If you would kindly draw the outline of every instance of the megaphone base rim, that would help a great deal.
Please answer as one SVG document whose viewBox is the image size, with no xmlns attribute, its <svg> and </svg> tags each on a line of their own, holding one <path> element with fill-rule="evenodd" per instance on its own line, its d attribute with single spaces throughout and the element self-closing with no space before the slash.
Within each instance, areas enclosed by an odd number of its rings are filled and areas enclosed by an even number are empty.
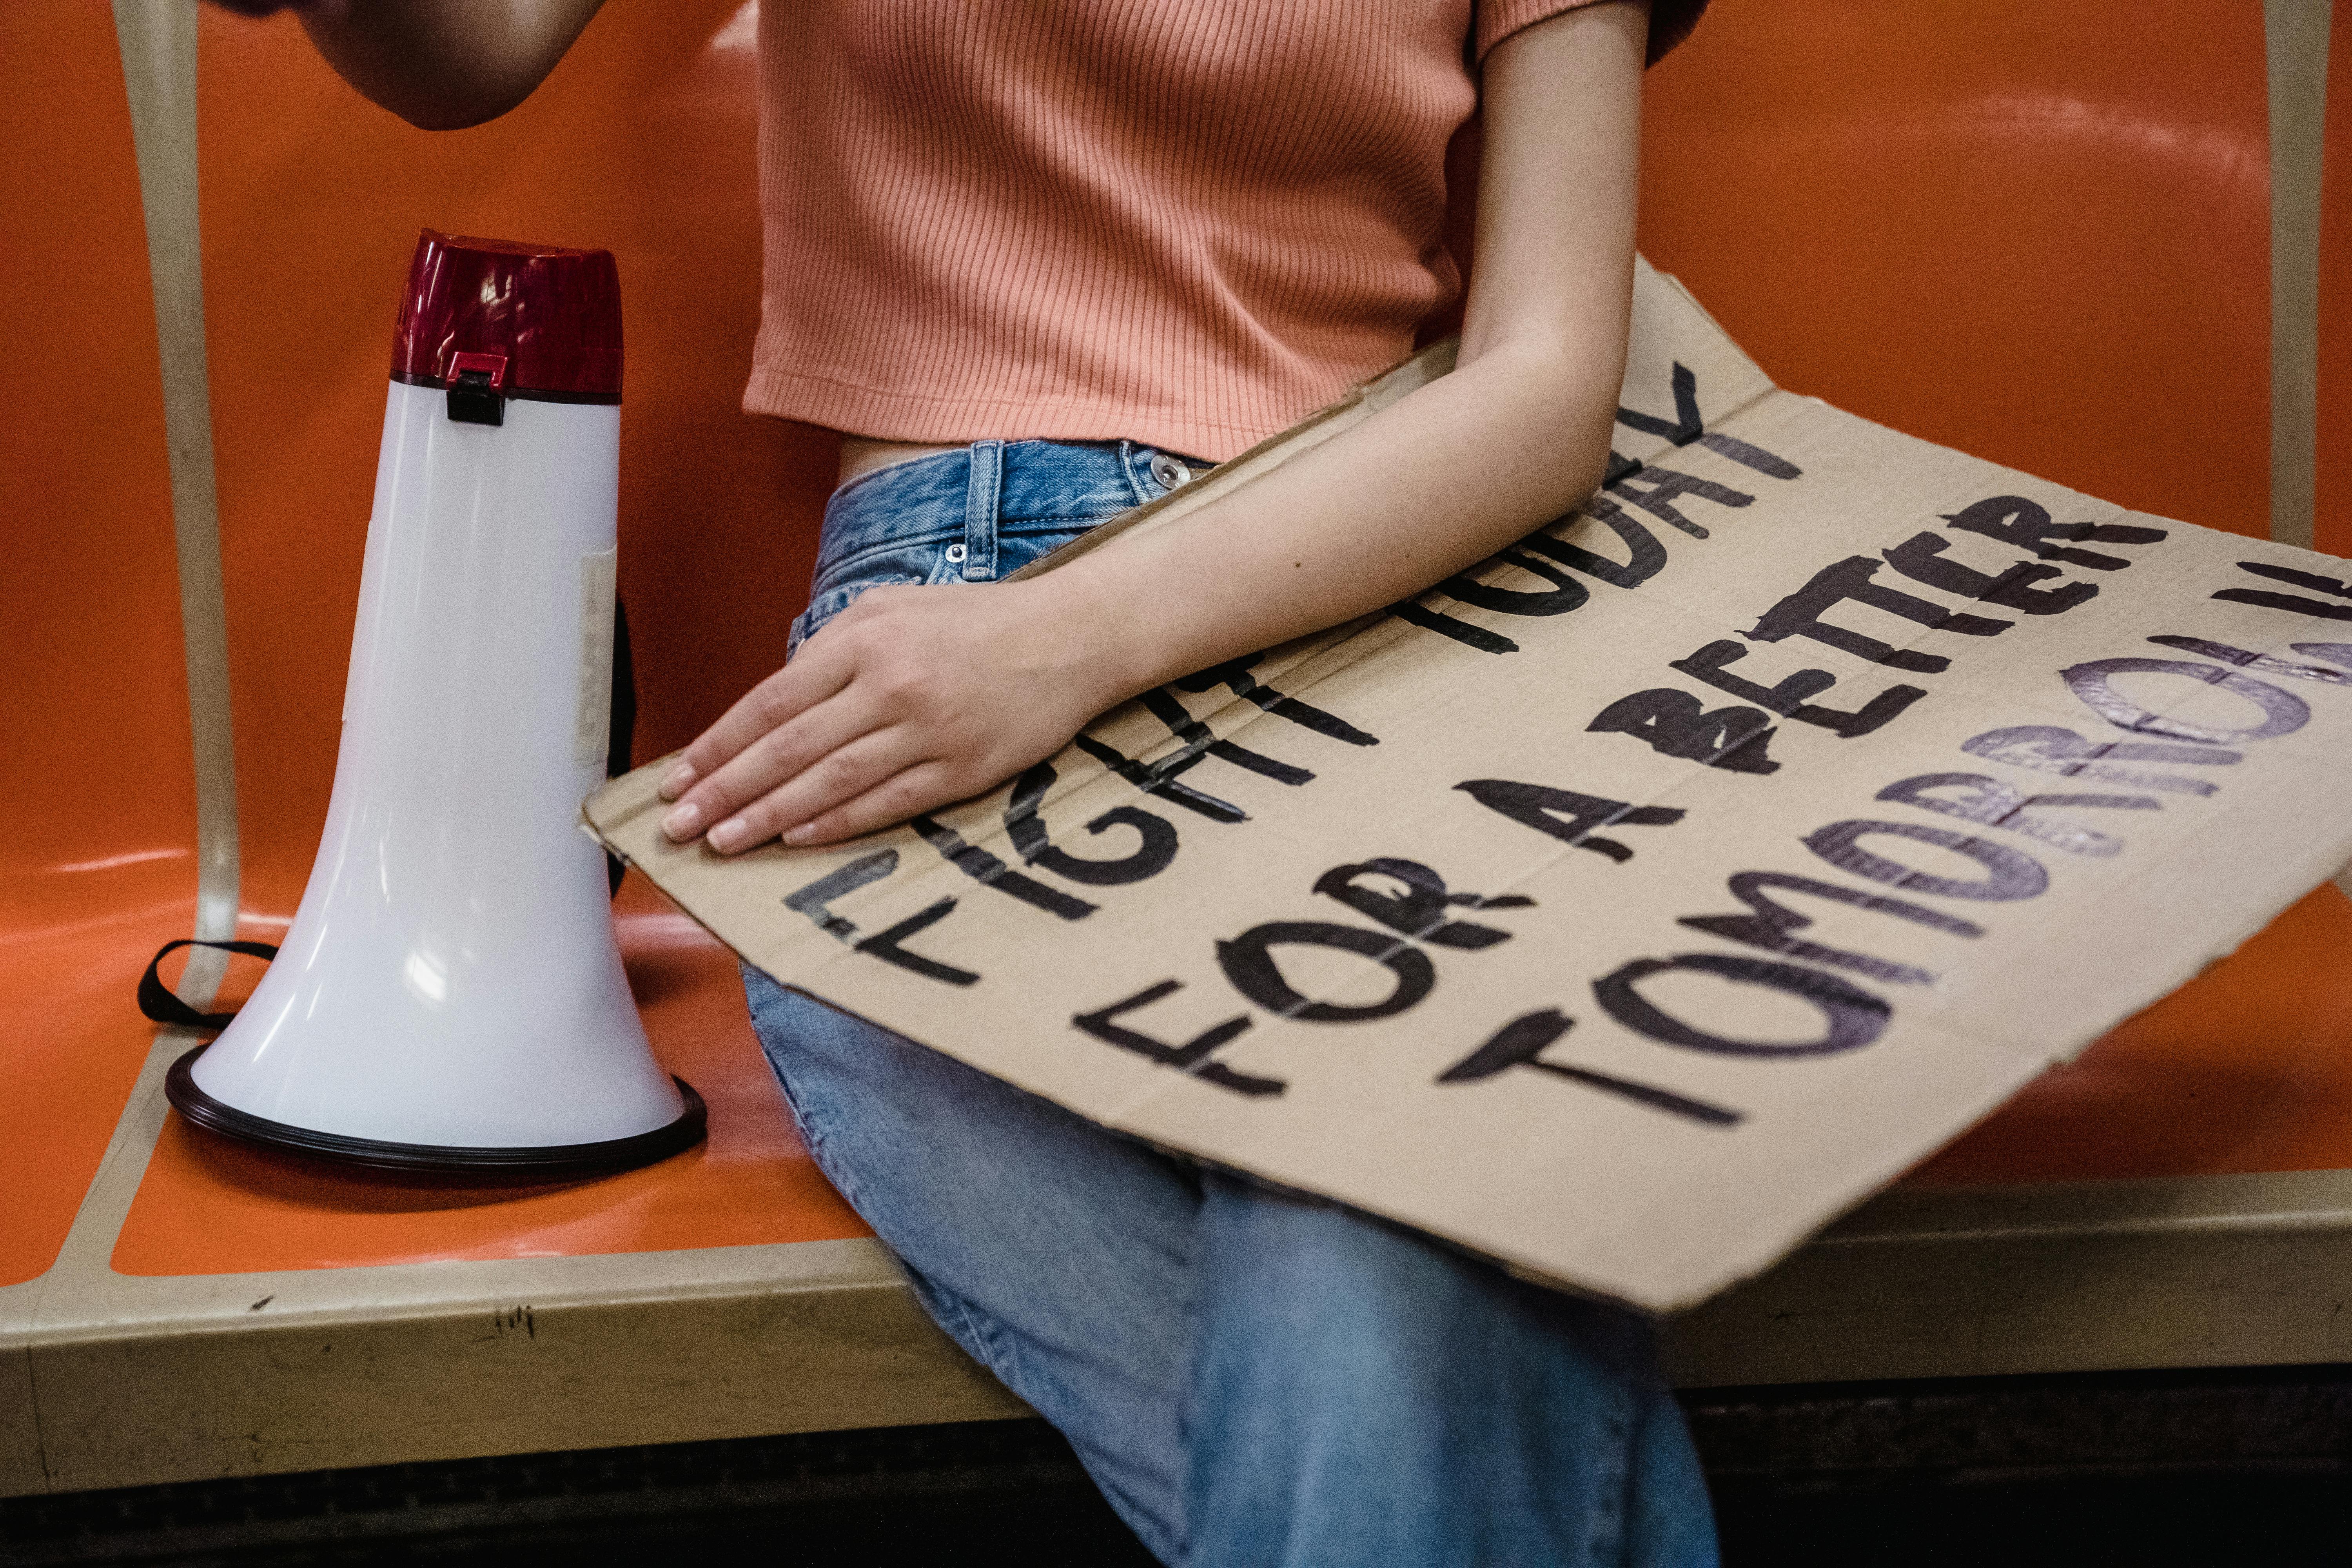
<svg viewBox="0 0 2352 1568">
<path fill-rule="evenodd" d="M 200 1044 L 176 1059 L 166 1075 L 165 1098 L 193 1126 L 236 1141 L 347 1165 L 400 1173 L 562 1178 L 612 1173 L 651 1163 L 688 1148 L 704 1139 L 707 1122 L 706 1101 L 689 1083 L 671 1076 L 686 1104 L 680 1115 L 667 1125 L 625 1138 L 572 1144 L 529 1147 L 475 1147 L 406 1143 L 331 1133 L 276 1121 L 233 1107 L 206 1093 L 193 1079 L 193 1066 L 208 1046 Z"/>
</svg>

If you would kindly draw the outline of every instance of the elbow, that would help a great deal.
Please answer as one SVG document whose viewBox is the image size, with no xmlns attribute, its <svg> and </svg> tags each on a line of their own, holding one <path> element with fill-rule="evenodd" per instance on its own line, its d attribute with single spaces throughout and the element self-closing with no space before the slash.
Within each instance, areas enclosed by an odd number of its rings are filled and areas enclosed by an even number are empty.
<svg viewBox="0 0 2352 1568">
<path fill-rule="evenodd" d="M 320 55 L 343 80 L 363 97 L 416 129 L 437 132 L 468 129 L 499 118 L 525 100 L 559 61 L 569 34 L 557 40 L 531 40 L 527 47 L 508 40 L 418 29 L 369 31 L 353 26 L 350 16 L 330 16 L 305 11 L 302 23 Z"/>
<path fill-rule="evenodd" d="M 539 84 L 539 76 L 518 73 L 442 69 L 432 73 L 346 68 L 344 61 L 330 59 L 346 81 L 368 100 L 416 129 L 432 132 L 467 130 L 499 118 L 523 102 Z"/>
<path fill-rule="evenodd" d="M 1555 430 L 1563 484 L 1572 502 L 1581 502 L 1604 484 L 1612 461 L 1618 402 L 1623 381 L 1623 355 L 1620 353 L 1599 365 L 1587 359 L 1560 367 L 1548 383 L 1551 428 Z"/>
<path fill-rule="evenodd" d="M 415 128 L 430 132 L 469 130 L 496 119 L 520 104 L 529 94 L 529 89 L 520 92 L 451 93 L 439 91 L 410 98 L 369 94 L 373 100 Z"/>
<path fill-rule="evenodd" d="M 1540 468 L 1540 484 L 1549 500 L 1564 510 L 1583 501 L 1605 483 L 1612 457 L 1617 405 L 1624 370 L 1623 354 L 1579 353 L 1532 346 L 1482 355 L 1477 368 L 1492 379 L 1483 394 L 1503 416 L 1497 423 L 1508 431 L 1507 438 Z"/>
</svg>

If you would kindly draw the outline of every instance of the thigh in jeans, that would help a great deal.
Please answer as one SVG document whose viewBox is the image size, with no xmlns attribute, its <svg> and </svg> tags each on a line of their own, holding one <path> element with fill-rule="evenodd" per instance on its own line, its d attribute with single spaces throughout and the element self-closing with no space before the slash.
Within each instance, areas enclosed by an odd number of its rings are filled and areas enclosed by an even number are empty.
<svg viewBox="0 0 2352 1568">
<path fill-rule="evenodd" d="M 755 1026 L 817 1163 L 907 1267 L 919 1299 L 940 1325 L 1064 1433 L 1118 1511 L 1163 1558 L 1174 1560 L 1183 1470 L 1181 1426 L 1190 1331 L 1191 1264 L 1200 1186 L 1192 1169 L 887 1031 L 745 973 Z"/>
<path fill-rule="evenodd" d="M 1191 1245 L 1201 1190 L 1192 1169 L 885 1030 L 789 991 L 746 969 L 754 1025 L 818 1164 L 908 1267 L 919 1297 L 940 1324 L 1066 1434 L 1119 1511 L 1164 1556 L 1175 1551 Z M 872 585 L 958 581 L 971 525 L 961 453 L 881 471 L 845 489 L 830 507 L 813 605 L 793 627 L 795 647 Z M 989 542 L 997 572 L 1008 573 L 1085 531 L 1100 515 L 1014 521 Z"/>
</svg>

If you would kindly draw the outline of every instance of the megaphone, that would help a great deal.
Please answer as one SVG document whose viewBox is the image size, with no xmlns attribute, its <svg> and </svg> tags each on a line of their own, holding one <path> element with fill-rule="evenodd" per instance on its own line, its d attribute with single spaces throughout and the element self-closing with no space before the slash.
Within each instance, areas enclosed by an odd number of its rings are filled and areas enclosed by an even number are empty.
<svg viewBox="0 0 2352 1568">
<path fill-rule="evenodd" d="M 578 805 L 605 776 L 613 637 L 622 344 L 617 272 L 611 253 L 425 234 L 420 237 L 402 301 L 332 792 L 320 854 L 278 957 L 228 1028 L 169 1069 L 167 1098 L 195 1126 L 248 1142 L 374 1168 L 554 1177 L 629 1167 L 678 1152 L 703 1135 L 704 1102 L 655 1062 L 619 961 L 602 851 L 577 828 Z"/>
</svg>

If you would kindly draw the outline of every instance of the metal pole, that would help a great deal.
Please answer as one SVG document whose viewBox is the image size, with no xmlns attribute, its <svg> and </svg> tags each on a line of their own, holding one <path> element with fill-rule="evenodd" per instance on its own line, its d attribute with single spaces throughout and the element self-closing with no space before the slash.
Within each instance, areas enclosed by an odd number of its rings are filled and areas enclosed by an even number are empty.
<svg viewBox="0 0 2352 1568">
<path fill-rule="evenodd" d="M 196 105 L 197 6 L 189 0 L 112 0 L 132 124 L 158 337 L 196 788 L 198 899 L 194 934 L 200 940 L 224 940 L 235 935 L 239 893 L 239 854 L 224 592 L 204 323 L 199 228 Z M 179 986 L 183 998 L 200 1007 L 209 1003 L 225 972 L 225 954 L 195 948 Z"/>
</svg>

